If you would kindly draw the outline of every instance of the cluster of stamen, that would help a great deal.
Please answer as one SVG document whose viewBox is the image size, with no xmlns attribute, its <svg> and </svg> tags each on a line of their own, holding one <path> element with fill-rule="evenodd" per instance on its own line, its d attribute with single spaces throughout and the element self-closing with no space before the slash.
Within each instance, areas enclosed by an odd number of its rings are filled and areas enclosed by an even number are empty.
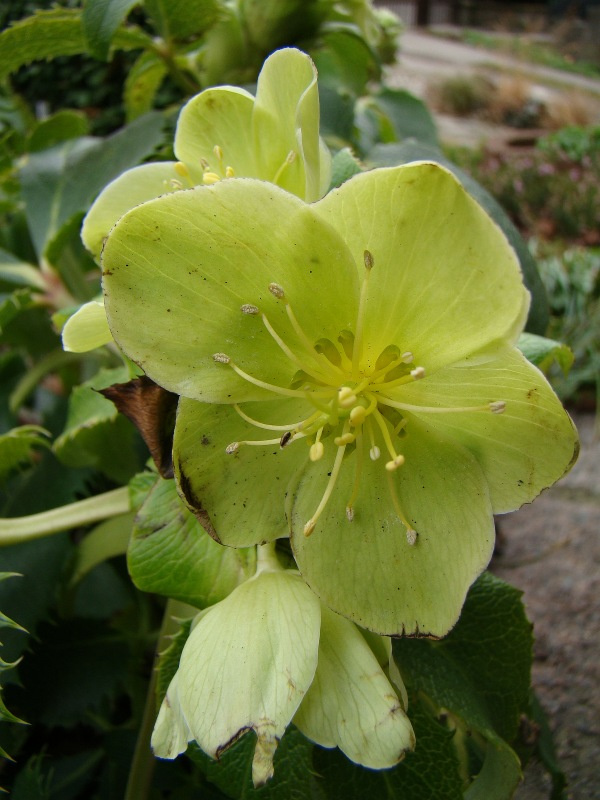
<svg viewBox="0 0 600 800">
<path fill-rule="evenodd" d="M 213 147 L 214 158 L 210 161 L 205 158 L 200 158 L 200 165 L 202 169 L 202 184 L 207 185 L 212 185 L 222 180 L 236 177 L 236 173 L 233 167 L 225 162 L 222 148 L 218 144 Z M 174 164 L 175 177 L 164 181 L 167 188 L 176 190 L 188 188 L 192 188 L 195 184 L 188 167 L 184 162 L 178 161 Z M 272 177 L 270 182 L 278 185 L 287 168 L 297 159 L 297 153 L 292 150 L 287 155 Z"/>
<path fill-rule="evenodd" d="M 317 508 L 304 527 L 306 537 L 312 533 L 334 490 L 346 454 L 355 451 L 355 474 L 351 494 L 346 505 L 346 516 L 350 522 L 354 521 L 365 451 L 372 461 L 379 461 L 383 449 L 388 455 L 385 465 L 391 500 L 396 514 L 406 529 L 407 543 L 415 545 L 417 534 L 402 509 L 396 490 L 394 472 L 405 464 L 405 456 L 399 451 L 407 422 L 405 412 L 445 413 L 470 411 L 504 412 L 504 401 L 494 401 L 478 407 L 424 407 L 404 403 L 389 395 L 390 390 L 425 377 L 425 367 L 413 365 L 413 354 L 394 345 L 384 349 L 373 367 L 365 368 L 362 363 L 363 349 L 363 333 L 369 278 L 374 263 L 372 253 L 364 251 L 365 272 L 361 287 L 355 332 L 342 331 L 336 341 L 324 339 L 314 343 L 301 326 L 281 285 L 273 282 L 268 287 L 271 294 L 283 304 L 296 339 L 293 350 L 279 335 L 263 311 L 250 302 L 241 306 L 242 314 L 258 317 L 277 345 L 298 369 L 290 386 L 275 386 L 247 373 L 225 353 L 215 353 L 214 362 L 227 365 L 241 378 L 253 385 L 283 397 L 304 399 L 312 409 L 306 418 L 281 425 L 272 425 L 252 418 L 237 404 L 233 406 L 240 417 L 252 426 L 278 434 L 274 438 L 233 442 L 227 446 L 226 453 L 234 454 L 243 446 L 279 445 L 282 449 L 301 439 L 308 440 L 310 462 L 319 462 L 325 455 L 327 442 L 331 440 L 335 449 L 333 464 L 323 496 Z"/>
</svg>

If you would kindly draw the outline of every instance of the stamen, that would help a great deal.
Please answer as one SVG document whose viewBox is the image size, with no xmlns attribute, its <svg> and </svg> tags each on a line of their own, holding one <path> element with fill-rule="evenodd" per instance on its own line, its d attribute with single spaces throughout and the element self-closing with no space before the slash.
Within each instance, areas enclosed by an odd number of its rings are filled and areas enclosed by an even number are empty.
<svg viewBox="0 0 600 800">
<path fill-rule="evenodd" d="M 180 180 L 173 178 L 169 180 L 170 187 L 176 190 L 180 190 L 184 188 L 183 184 Z"/>
<path fill-rule="evenodd" d="M 261 312 L 257 306 L 250 304 L 243 304 L 241 308 L 242 313 L 249 315 L 257 315 Z"/>
<path fill-rule="evenodd" d="M 308 401 L 311 395 L 319 397 L 331 397 L 331 390 L 327 391 L 314 391 L 308 392 L 300 390 L 289 389 L 273 385 L 253 377 L 241 369 L 226 355 L 221 353 L 213 354 L 213 359 L 217 362 L 227 364 L 242 378 L 257 387 L 265 389 L 274 393 L 289 397 L 299 397 Z"/>
<path fill-rule="evenodd" d="M 419 412 L 432 413 L 461 413 L 474 412 L 503 413 L 505 406 L 504 401 L 495 401 L 484 405 L 471 407 L 432 407 L 415 405 L 392 400 L 386 396 L 378 395 L 378 400 L 381 404 L 395 408 L 400 410 L 419 413 Z"/>
<path fill-rule="evenodd" d="M 231 178 L 235 177 L 235 172 L 232 166 L 227 166 L 225 172 L 225 178 Z"/>
<path fill-rule="evenodd" d="M 190 176 L 189 170 L 186 164 L 180 161 L 176 161 L 174 165 L 174 170 L 180 177 L 189 178 Z"/>
<path fill-rule="evenodd" d="M 273 282 L 268 285 L 269 291 L 278 299 L 284 299 L 285 295 L 284 289 L 278 283 Z"/>
<path fill-rule="evenodd" d="M 280 448 L 282 449 L 289 444 L 292 439 L 293 435 L 291 431 L 287 431 L 281 436 L 280 441 Z"/>
<path fill-rule="evenodd" d="M 377 461 L 380 457 L 381 453 L 379 447 L 375 443 L 374 435 L 372 426 L 369 417 L 366 421 L 366 426 L 367 432 L 369 437 L 370 445 L 369 455 L 372 461 Z"/>
<path fill-rule="evenodd" d="M 419 366 L 412 370 L 411 370 L 410 374 L 416 381 L 425 377 L 425 368 L 421 366 Z"/>
<path fill-rule="evenodd" d="M 413 352 L 408 351 L 402 354 L 402 361 L 405 363 L 412 363 L 414 357 L 412 353 Z"/>
<path fill-rule="evenodd" d="M 357 427 L 363 424 L 366 418 L 366 408 L 360 405 L 353 407 L 349 416 L 351 426 Z"/>
<path fill-rule="evenodd" d="M 235 453 L 239 450 L 239 446 L 240 446 L 238 442 L 233 442 L 228 445 L 225 449 L 226 454 L 231 455 Z"/>
<path fill-rule="evenodd" d="M 426 373 L 424 367 L 419 366 L 412 370 L 409 373 L 398 378 L 380 383 L 373 387 L 373 390 L 381 391 L 383 389 L 387 391 L 388 389 L 407 384 L 425 377 Z"/>
<path fill-rule="evenodd" d="M 356 435 L 349 432 L 345 432 L 340 436 L 334 438 L 334 444 L 339 447 L 340 446 L 345 446 L 355 441 Z"/>
<path fill-rule="evenodd" d="M 202 158 L 200 160 L 200 164 L 204 172 L 210 170 L 210 166 L 209 162 L 206 159 Z"/>
<path fill-rule="evenodd" d="M 367 297 L 368 281 L 374 263 L 372 255 L 369 251 L 364 250 L 364 258 L 366 271 L 361 286 L 354 344 L 352 352 L 352 372 L 353 380 L 358 380 L 359 376 L 359 367 L 362 354 L 362 343 L 364 315 Z"/>
<path fill-rule="evenodd" d="M 281 349 L 292 362 L 296 364 L 299 368 L 318 381 L 326 384 L 335 385 L 330 376 L 312 369 L 300 360 L 285 343 L 272 327 L 264 313 L 261 316 L 263 323 L 272 337 Z"/>
<path fill-rule="evenodd" d="M 388 472 L 393 472 L 399 467 L 403 465 L 405 461 L 404 455 L 399 454 L 392 460 L 386 463 L 385 467 Z"/>
<path fill-rule="evenodd" d="M 350 387 L 344 386 L 339 389 L 338 394 L 338 403 L 341 408 L 345 409 L 352 408 L 356 404 L 358 399 L 356 395 Z"/>
<path fill-rule="evenodd" d="M 298 433 L 296 434 L 290 434 L 290 438 L 286 439 L 285 443 L 282 446 L 281 442 L 284 437 L 261 440 L 243 440 L 235 442 L 227 446 L 225 450 L 227 454 L 232 454 L 238 451 L 241 446 L 261 446 L 280 445 L 280 447 L 285 447 L 285 446 L 298 438 L 303 438 L 306 434 Z"/>
<path fill-rule="evenodd" d="M 295 151 L 291 150 L 286 157 L 284 161 L 278 169 L 273 178 L 271 182 L 277 185 L 280 179 L 285 171 L 295 160 L 297 155 Z"/>
<path fill-rule="evenodd" d="M 356 438 L 356 460 L 355 475 L 351 495 L 346 507 L 346 515 L 349 521 L 352 522 L 354 518 L 354 504 L 358 496 L 359 489 L 364 457 L 363 448 L 363 437 L 359 434 Z"/>
<path fill-rule="evenodd" d="M 242 419 L 254 426 L 262 429 L 274 431 L 289 431 L 300 430 L 306 427 L 321 416 L 320 412 L 317 412 L 306 419 L 302 421 L 284 425 L 270 425 L 259 421 L 251 417 L 244 412 L 239 405 L 235 404 L 232 406 Z"/>
<path fill-rule="evenodd" d="M 207 185 L 212 185 L 220 181 L 221 179 L 216 173 L 209 171 L 203 173 L 203 183 Z"/>
<path fill-rule="evenodd" d="M 383 417 L 379 411 L 375 409 L 373 416 L 380 429 L 386 446 L 391 457 L 391 461 L 386 463 L 386 468 L 388 471 L 392 471 L 402 464 L 404 460 L 403 457 L 397 454 L 393 446 L 387 426 Z M 391 463 L 395 466 L 390 466 Z"/>
<path fill-rule="evenodd" d="M 388 472 L 388 484 L 392 501 L 396 514 L 406 529 L 406 537 L 409 544 L 416 542 L 417 536 L 417 531 L 410 525 L 402 511 L 400 505 L 397 495 L 392 474 Z M 414 542 L 410 541 L 414 538 Z"/>
<path fill-rule="evenodd" d="M 334 463 L 328 483 L 323 496 L 315 512 L 309 521 L 304 525 L 304 535 L 308 537 L 313 533 L 317 522 L 321 514 L 330 498 L 336 483 L 340 471 L 345 450 L 345 445 L 338 448 Z"/>
<path fill-rule="evenodd" d="M 320 441 L 315 441 L 311 446 L 309 452 L 309 457 L 312 462 L 315 462 L 321 459 L 324 453 L 324 444 Z"/>
<path fill-rule="evenodd" d="M 220 164 L 223 160 L 223 153 L 222 149 L 219 145 L 215 145 L 213 149 L 213 151 L 219 162 Z"/>
</svg>

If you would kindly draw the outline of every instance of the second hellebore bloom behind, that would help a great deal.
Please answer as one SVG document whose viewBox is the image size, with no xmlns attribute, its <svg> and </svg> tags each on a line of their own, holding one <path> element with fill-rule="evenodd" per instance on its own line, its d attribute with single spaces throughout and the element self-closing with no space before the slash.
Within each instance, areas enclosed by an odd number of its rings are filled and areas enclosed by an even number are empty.
<svg viewBox="0 0 600 800">
<path fill-rule="evenodd" d="M 518 508 L 560 477 L 574 460 L 578 435 L 544 377 L 513 346 L 525 322 L 529 299 L 514 253 L 501 232 L 450 173 L 432 162 L 361 173 L 311 206 L 272 185 L 253 180 L 224 181 L 200 191 L 179 192 L 142 205 L 124 216 L 109 235 L 103 258 L 105 301 L 110 328 L 118 345 L 158 383 L 181 396 L 175 432 L 174 461 L 180 492 L 211 534 L 225 545 L 247 546 L 289 534 L 300 574 L 329 608 L 378 633 L 443 636 L 456 622 L 469 586 L 489 562 L 494 540 L 493 515 Z"/>
</svg>

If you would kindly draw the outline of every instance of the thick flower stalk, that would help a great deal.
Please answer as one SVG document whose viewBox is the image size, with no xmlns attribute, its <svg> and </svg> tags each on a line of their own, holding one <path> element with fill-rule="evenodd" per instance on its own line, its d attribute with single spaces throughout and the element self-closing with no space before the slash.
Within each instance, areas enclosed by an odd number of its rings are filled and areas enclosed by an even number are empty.
<svg viewBox="0 0 600 800">
<path fill-rule="evenodd" d="M 161 706 L 152 738 L 152 747 L 157 757 L 174 758 L 185 750 L 192 739 L 209 755 L 216 758 L 247 731 L 254 730 L 257 738 L 253 761 L 253 782 L 262 786 L 273 774 L 273 757 L 279 741 L 292 719 L 309 738 L 327 747 L 339 746 L 353 761 L 374 768 L 394 767 L 414 745 L 414 734 L 403 707 L 401 678 L 396 691 L 382 668 L 392 661 L 384 639 L 378 643 L 387 663 L 382 665 L 355 625 L 325 609 L 297 573 L 261 564 L 256 576 L 235 589 L 226 599 L 200 613 L 182 652 L 180 664 Z"/>
<path fill-rule="evenodd" d="M 174 464 L 181 494 L 212 535 L 225 545 L 242 547 L 288 535 L 303 578 L 329 608 L 378 633 L 442 636 L 455 624 L 469 586 L 488 564 L 494 541 L 493 514 L 514 510 L 562 476 L 577 455 L 577 432 L 544 377 L 514 347 L 526 317 L 529 300 L 515 255 L 501 232 L 450 173 L 432 162 L 362 173 L 311 206 L 272 185 L 252 180 L 222 181 L 205 190 L 176 193 L 142 205 L 123 217 L 109 236 L 103 256 L 105 302 L 111 331 L 119 346 L 159 384 L 181 396 L 174 439 Z"/>
</svg>

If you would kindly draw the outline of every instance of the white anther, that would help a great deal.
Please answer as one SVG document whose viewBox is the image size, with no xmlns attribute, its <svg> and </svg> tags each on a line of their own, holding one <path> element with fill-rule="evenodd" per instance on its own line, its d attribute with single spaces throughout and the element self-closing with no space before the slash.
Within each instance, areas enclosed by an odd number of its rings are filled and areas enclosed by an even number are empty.
<svg viewBox="0 0 600 800">
<path fill-rule="evenodd" d="M 314 530 L 317 522 L 312 519 L 305 524 L 304 529 L 304 535 L 307 537 L 311 535 Z"/>
<path fill-rule="evenodd" d="M 240 310 L 247 315 L 257 315 L 261 312 L 258 307 L 252 304 L 243 304 Z"/>
<path fill-rule="evenodd" d="M 421 379 L 425 377 L 425 368 L 421 366 L 418 366 L 410 372 L 411 376 L 416 380 Z"/>
<path fill-rule="evenodd" d="M 282 286 L 274 282 L 269 284 L 268 288 L 272 295 L 279 299 L 283 299 L 286 295 Z"/>
<path fill-rule="evenodd" d="M 206 159 L 202 158 L 200 160 L 200 164 L 203 170 L 204 171 L 208 171 L 210 168 L 209 162 Z"/>
<path fill-rule="evenodd" d="M 412 546 L 416 544 L 418 534 L 416 533 L 418 532 L 413 529 L 407 528 L 406 533 L 406 537 L 408 544 Z"/>
<path fill-rule="evenodd" d="M 362 406 L 354 406 L 350 412 L 349 416 L 351 425 L 355 427 L 362 425 L 366 418 L 366 409 Z"/>
<path fill-rule="evenodd" d="M 221 180 L 219 176 L 213 172 L 208 171 L 203 174 L 203 183 L 207 185 L 213 185 Z"/>
<path fill-rule="evenodd" d="M 357 398 L 353 390 L 350 387 L 344 386 L 339 389 L 338 394 L 338 403 L 340 407 L 346 409 L 351 408 L 357 403 Z"/>
<path fill-rule="evenodd" d="M 223 353 L 215 353 L 212 357 L 215 362 L 226 364 L 229 364 L 231 360 L 229 356 Z"/>
<path fill-rule="evenodd" d="M 368 272 L 373 268 L 374 264 L 374 259 L 372 253 L 368 250 L 364 249 L 364 265 Z"/>
<path fill-rule="evenodd" d="M 504 401 L 494 401 L 489 404 L 489 407 L 492 413 L 496 414 L 500 414 L 505 411 L 506 405 Z"/>
<path fill-rule="evenodd" d="M 182 182 L 177 179 L 173 178 L 174 179 L 170 179 L 169 183 L 171 188 L 176 190 L 180 190 L 184 188 Z"/>
<path fill-rule="evenodd" d="M 233 442 L 228 445 L 225 449 L 226 454 L 231 455 L 235 453 L 239 450 L 240 444 L 237 442 Z"/>
<path fill-rule="evenodd" d="M 388 461 L 385 465 L 385 467 L 388 472 L 393 472 L 405 462 L 404 456 L 398 455 L 392 460 Z"/>
<path fill-rule="evenodd" d="M 297 153 L 293 150 L 291 150 L 288 154 L 286 158 L 286 164 L 290 164 L 294 162 L 297 156 Z"/>
<path fill-rule="evenodd" d="M 227 178 L 231 178 L 235 177 L 235 172 L 233 167 L 229 166 L 227 166 L 225 172 L 225 177 Z"/>
<path fill-rule="evenodd" d="M 346 509 L 346 515 L 349 522 L 352 522 L 354 519 L 354 510 L 352 506 L 347 506 Z"/>
<path fill-rule="evenodd" d="M 401 354 L 401 360 L 405 363 L 410 363 L 412 362 L 414 357 L 412 352 L 408 351 L 405 352 Z"/>
<path fill-rule="evenodd" d="M 309 451 L 309 457 L 312 462 L 315 462 L 321 459 L 324 454 L 324 445 L 320 441 L 312 444 Z"/>
<path fill-rule="evenodd" d="M 174 169 L 177 174 L 182 177 L 189 177 L 189 172 L 188 168 L 185 163 L 179 161 L 174 163 Z"/>
<path fill-rule="evenodd" d="M 371 447 L 369 451 L 369 455 L 372 461 L 376 461 L 380 458 L 381 452 L 379 447 L 375 445 Z"/>
</svg>

